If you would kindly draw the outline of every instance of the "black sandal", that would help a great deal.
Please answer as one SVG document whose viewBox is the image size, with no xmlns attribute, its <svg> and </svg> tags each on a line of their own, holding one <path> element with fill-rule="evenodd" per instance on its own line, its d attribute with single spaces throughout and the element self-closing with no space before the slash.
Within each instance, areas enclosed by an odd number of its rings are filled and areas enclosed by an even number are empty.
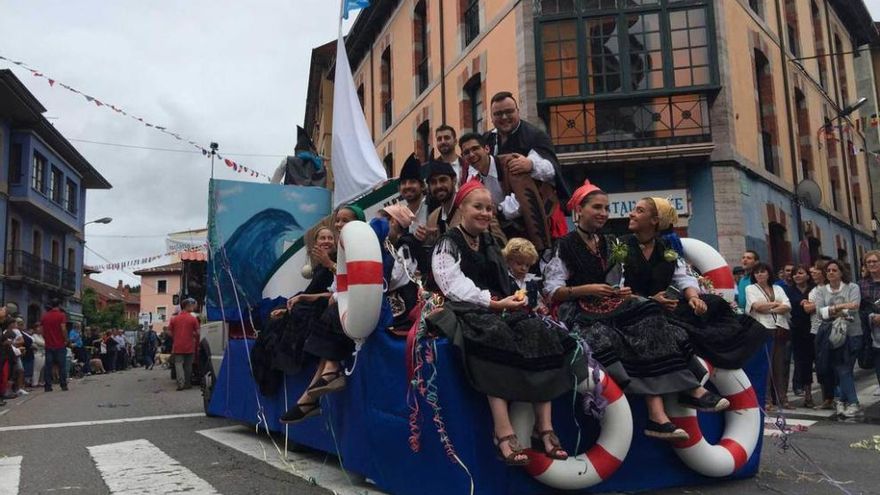
<svg viewBox="0 0 880 495">
<path fill-rule="evenodd" d="M 680 405 L 700 411 L 709 412 L 718 412 L 726 410 L 730 406 L 730 402 L 725 398 L 708 391 L 706 391 L 701 397 L 696 398 L 688 394 L 679 394 L 678 401 Z"/>
<path fill-rule="evenodd" d="M 495 438 L 494 441 L 499 459 L 509 466 L 524 466 L 530 463 L 530 460 L 525 453 L 519 443 L 516 434 L 512 434 L 501 438 Z M 512 452 L 505 457 L 502 451 L 501 444 L 507 442 Z M 524 459 L 516 460 L 520 456 L 526 456 Z"/>
<path fill-rule="evenodd" d="M 279 420 L 282 424 L 294 424 L 313 416 L 322 414 L 320 404 L 316 401 L 294 405 L 294 407 L 282 414 Z"/>
<path fill-rule="evenodd" d="M 671 422 L 668 422 L 661 424 L 648 419 L 644 432 L 646 436 L 668 441 L 682 441 L 689 440 L 690 438 L 689 434 L 684 430 L 678 427 Z"/>
<path fill-rule="evenodd" d="M 323 373 L 319 379 L 306 391 L 310 396 L 316 398 L 328 393 L 336 392 L 342 389 L 346 386 L 346 378 L 343 370 L 341 369 L 335 371 Z"/>
</svg>

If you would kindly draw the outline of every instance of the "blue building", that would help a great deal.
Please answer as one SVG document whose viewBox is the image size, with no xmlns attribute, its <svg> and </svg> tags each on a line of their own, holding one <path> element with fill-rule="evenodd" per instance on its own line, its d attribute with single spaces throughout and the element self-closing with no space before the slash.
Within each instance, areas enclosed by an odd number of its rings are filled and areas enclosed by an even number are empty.
<svg viewBox="0 0 880 495">
<path fill-rule="evenodd" d="M 86 193 L 87 189 L 110 189 L 111 185 L 43 115 L 46 110 L 10 70 L 0 70 L 0 217 L 5 219 L 0 233 L 0 253 L 4 262 L 0 267 L 0 300 L 17 304 L 28 325 L 38 322 L 51 297 L 63 299 L 71 321 L 81 319 L 81 287 L 82 281 Z"/>
</svg>

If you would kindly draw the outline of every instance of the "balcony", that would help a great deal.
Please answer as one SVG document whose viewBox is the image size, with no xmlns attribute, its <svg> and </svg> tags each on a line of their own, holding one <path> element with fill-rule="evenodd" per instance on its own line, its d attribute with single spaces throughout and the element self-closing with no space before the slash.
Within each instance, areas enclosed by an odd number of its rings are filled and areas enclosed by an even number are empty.
<svg viewBox="0 0 880 495">
<path fill-rule="evenodd" d="M 50 289 L 59 289 L 64 292 L 74 293 L 76 289 L 76 273 L 72 271 L 63 269 L 59 265 L 41 259 L 28 252 L 17 250 L 7 251 L 5 276 L 9 279 L 16 280 L 21 280 L 29 284 L 41 286 Z"/>
<path fill-rule="evenodd" d="M 709 119 L 709 105 L 705 95 L 671 95 L 638 100 L 634 99 L 567 103 L 549 103 L 543 107 L 557 153 L 569 153 L 655 147 L 711 142 L 711 127 Z"/>
</svg>

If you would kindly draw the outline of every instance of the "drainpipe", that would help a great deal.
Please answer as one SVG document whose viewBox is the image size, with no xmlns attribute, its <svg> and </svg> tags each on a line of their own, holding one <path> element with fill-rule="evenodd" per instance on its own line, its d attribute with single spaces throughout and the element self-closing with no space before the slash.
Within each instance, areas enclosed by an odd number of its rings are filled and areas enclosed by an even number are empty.
<svg viewBox="0 0 880 495">
<path fill-rule="evenodd" d="M 844 181 L 844 187 L 846 194 L 848 217 L 850 224 L 851 250 L 853 274 L 857 273 L 856 258 L 856 242 L 854 220 L 854 211 L 851 196 L 849 176 L 846 144 L 844 140 L 845 137 L 842 128 L 840 131 L 840 147 L 842 167 L 842 174 Z M 827 34 L 829 49 L 828 53 L 831 59 L 832 78 L 834 82 L 834 92 L 835 102 L 838 107 L 837 113 L 849 103 L 847 102 L 842 102 L 842 96 L 840 87 L 838 81 L 835 47 L 833 40 L 833 33 L 831 28 L 829 7 L 826 1 L 824 5 Z M 845 66 L 841 69 L 845 70 Z"/>
<path fill-rule="evenodd" d="M 797 121 L 796 115 L 794 121 L 792 118 L 791 99 L 791 90 L 789 85 L 788 58 L 786 52 L 786 42 L 787 38 L 785 29 L 787 25 L 782 19 L 783 13 L 780 0 L 776 0 L 776 11 L 780 58 L 782 62 L 782 75 L 784 88 L 785 110 L 788 122 L 788 138 L 790 149 L 792 182 L 796 189 L 798 182 L 798 171 L 797 148 L 794 129 L 792 123 Z M 803 239 L 802 210 L 795 191 L 792 191 L 792 196 L 791 200 L 797 236 L 797 245 L 798 255 L 800 252 L 800 243 Z"/>
<path fill-rule="evenodd" d="M 440 55 L 440 77 L 441 99 L 441 122 L 444 124 L 449 124 L 446 121 L 447 112 L 446 105 L 446 93 L 445 70 L 445 33 L 444 10 L 444 1 L 439 1 L 439 16 L 440 38 L 440 47 L 439 51 Z"/>
</svg>

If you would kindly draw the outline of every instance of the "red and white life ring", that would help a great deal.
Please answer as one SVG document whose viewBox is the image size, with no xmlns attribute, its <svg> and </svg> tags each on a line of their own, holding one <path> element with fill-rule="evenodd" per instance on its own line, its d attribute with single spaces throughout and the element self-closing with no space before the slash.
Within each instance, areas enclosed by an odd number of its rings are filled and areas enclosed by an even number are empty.
<svg viewBox="0 0 880 495">
<path fill-rule="evenodd" d="M 685 259 L 702 274 L 702 276 L 712 281 L 715 291 L 726 300 L 732 303 L 736 292 L 736 286 L 731 269 L 720 253 L 711 246 L 702 241 L 692 238 L 681 238 Z"/>
<path fill-rule="evenodd" d="M 674 396 L 665 398 L 665 407 L 670 420 L 689 434 L 691 439 L 673 443 L 674 450 L 684 463 L 701 474 L 711 477 L 725 477 L 734 473 L 747 463 L 752 455 L 763 432 L 763 423 L 755 392 L 746 374 L 741 370 L 731 370 L 714 368 L 708 363 L 701 359 L 709 374 L 707 378 L 714 384 L 720 394 L 730 401 L 730 405 L 725 412 L 725 429 L 722 437 L 716 445 L 709 444 L 702 435 L 699 424 L 696 410 L 683 407 L 678 404 Z"/>
<path fill-rule="evenodd" d="M 367 223 L 360 221 L 351 221 L 345 225 L 340 233 L 337 252 L 336 297 L 343 330 L 351 339 L 364 339 L 372 333 L 379 321 L 383 295 L 383 268 L 380 245 L 374 231 Z"/>
<path fill-rule="evenodd" d="M 530 449 L 525 450 L 531 462 L 525 466 L 526 471 L 539 481 L 551 487 L 562 490 L 582 489 L 593 486 L 607 479 L 620 467 L 629 451 L 633 433 L 633 420 L 629 404 L 619 387 L 604 371 L 600 371 L 600 378 L 603 389 L 601 394 L 608 402 L 603 418 L 600 422 L 601 432 L 595 444 L 584 453 L 564 460 L 555 460 L 538 451 Z M 532 404 L 514 403 L 511 407 L 510 416 L 515 431 L 520 439 L 529 438 L 534 422 Z M 579 384 L 578 391 L 582 393 L 592 390 L 594 386 L 591 380 L 587 379 Z"/>
</svg>

